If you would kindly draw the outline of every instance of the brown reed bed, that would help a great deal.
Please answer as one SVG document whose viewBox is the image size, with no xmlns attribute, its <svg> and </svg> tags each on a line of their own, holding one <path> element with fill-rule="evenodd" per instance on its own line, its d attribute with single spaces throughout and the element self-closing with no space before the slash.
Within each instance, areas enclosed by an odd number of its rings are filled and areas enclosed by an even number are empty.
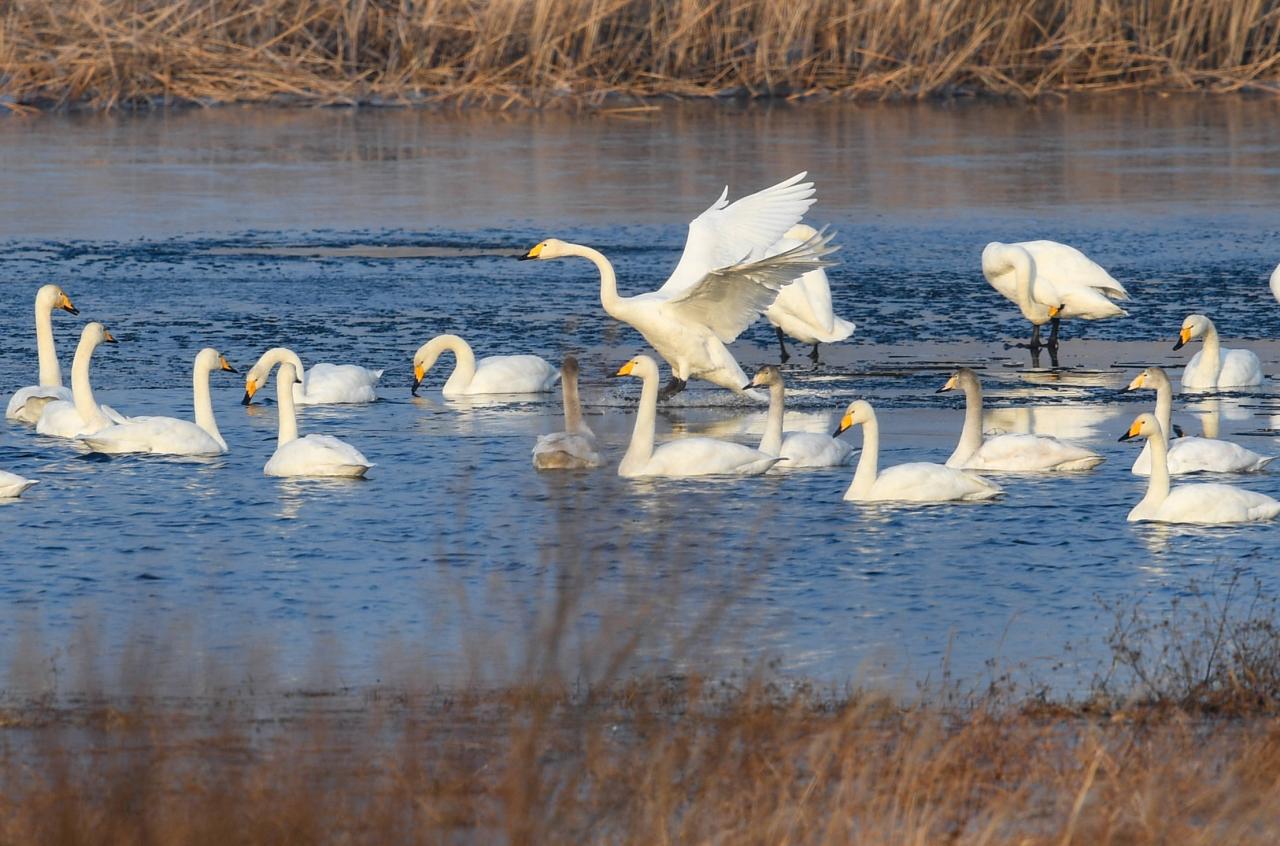
<svg viewBox="0 0 1280 846">
<path fill-rule="evenodd" d="M 360 0 L 10 0 L 0 6 L 0 72 L 9 109 L 82 106 L 97 109 L 189 103 L 478 104 L 494 107 L 565 105 L 594 106 L 629 98 L 745 96 L 916 98 L 984 93 L 1027 99 L 1064 92 L 1148 89 L 1190 91 L 1280 90 L 1280 6 L 1266 0 L 813 0 Z"/>
</svg>

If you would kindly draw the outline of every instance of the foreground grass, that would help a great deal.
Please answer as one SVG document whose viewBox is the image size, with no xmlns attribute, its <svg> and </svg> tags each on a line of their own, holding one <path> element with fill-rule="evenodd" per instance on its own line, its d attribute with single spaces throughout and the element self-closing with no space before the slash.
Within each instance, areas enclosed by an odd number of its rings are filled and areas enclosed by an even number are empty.
<svg viewBox="0 0 1280 846">
<path fill-rule="evenodd" d="M 99 0 L 19 0 L 0 6 L 0 66 L 10 107 L 85 105 L 103 110 L 125 105 L 249 102 L 379 103 L 466 102 L 501 107 L 550 103 L 599 104 L 613 97 L 833 94 L 856 97 L 920 97 L 979 92 L 1034 98 L 1053 91 L 1277 89 L 1280 79 L 1280 6 L 1251 0 L 1161 0 L 1111 3 L 1086 0 L 820 0 L 792 4 L 783 0 L 520 0 Z"/>
</svg>

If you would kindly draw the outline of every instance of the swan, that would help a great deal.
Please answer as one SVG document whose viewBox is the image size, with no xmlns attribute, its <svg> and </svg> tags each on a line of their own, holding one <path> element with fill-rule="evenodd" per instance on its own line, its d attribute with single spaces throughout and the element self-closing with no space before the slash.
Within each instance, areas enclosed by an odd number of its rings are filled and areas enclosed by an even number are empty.
<svg viewBox="0 0 1280 846">
<path fill-rule="evenodd" d="M 786 335 L 804 344 L 813 344 L 809 357 L 815 364 L 818 360 L 818 347 L 820 343 L 835 343 L 846 339 L 856 330 L 856 324 L 834 315 L 830 289 L 826 271 L 820 268 L 806 273 L 800 278 L 784 286 L 764 313 L 765 318 L 775 327 L 783 364 L 791 358 L 785 346 Z M 769 251 L 774 254 L 799 246 L 818 235 L 817 231 L 807 224 L 796 224 Z"/>
<path fill-rule="evenodd" d="M 84 327 L 73 360 L 71 376 L 73 401 L 53 400 L 45 406 L 37 423 L 36 431 L 43 435 L 66 438 L 75 438 L 81 435 L 95 433 L 115 423 L 125 422 L 125 418 L 106 405 L 100 405 L 96 402 L 89 380 L 90 365 L 93 352 L 102 343 L 117 344 L 116 340 L 101 323 L 91 322 Z"/>
<path fill-rule="evenodd" d="M 277 448 L 264 467 L 264 475 L 276 477 L 363 477 L 368 470 L 375 465 L 356 449 L 338 438 L 326 435 L 312 434 L 299 438 L 298 433 L 293 388 L 297 383 L 297 371 L 293 363 L 280 363 L 277 379 L 277 401 L 279 408 L 279 424 Z"/>
<path fill-rule="evenodd" d="M 444 351 L 453 352 L 456 366 L 442 389 L 443 396 L 450 398 L 473 395 L 543 393 L 552 391 L 560 374 L 552 365 L 536 355 L 511 355 L 486 357 L 477 361 L 469 344 L 458 335 L 444 334 L 435 337 L 420 347 L 414 355 L 414 380 L 411 392 L 416 395 L 425 375 Z"/>
<path fill-rule="evenodd" d="M 844 496 L 844 500 L 865 502 L 878 501 L 929 502 L 974 501 L 994 498 L 1003 492 L 999 486 L 975 474 L 934 463 L 916 462 L 900 464 L 878 473 L 879 432 L 877 419 L 873 407 L 867 401 L 857 400 L 849 404 L 833 436 L 837 436 L 861 422 L 864 427 L 862 451 L 851 483 Z"/>
<path fill-rule="evenodd" d="M 594 434 L 582 419 L 578 390 L 578 363 L 575 357 L 567 356 L 561 365 L 561 383 L 563 398 L 565 430 L 540 436 L 532 449 L 532 465 L 538 469 L 578 469 L 599 467 L 602 463 Z"/>
<path fill-rule="evenodd" d="M 27 479 L 18 475 L 4 471 L 0 471 L 0 499 L 10 499 L 19 497 L 26 490 L 38 482 L 35 480 Z"/>
<path fill-rule="evenodd" d="M 306 370 L 295 352 L 287 348 L 273 348 L 266 351 L 246 374 L 246 389 L 242 404 L 250 405 L 254 395 L 263 385 L 276 365 L 287 362 L 293 365 L 297 374 L 301 374 L 301 382 L 294 384 L 293 394 L 295 403 L 301 405 L 355 404 L 374 402 L 377 398 L 376 387 L 384 371 L 380 369 L 374 370 L 355 365 L 337 365 L 329 363 L 318 363 Z"/>
<path fill-rule="evenodd" d="M 1252 351 L 1244 349 L 1228 349 L 1220 346 L 1218 333 L 1212 321 L 1206 316 L 1199 314 L 1190 314 L 1183 322 L 1174 350 L 1178 350 L 1193 339 L 1203 338 L 1203 349 L 1195 354 L 1185 367 L 1180 381 L 1183 389 L 1195 390 L 1255 386 L 1263 383 L 1263 375 L 1259 359 Z"/>
<path fill-rule="evenodd" d="M 1275 458 L 1264 456 L 1231 442 L 1214 438 L 1189 436 L 1177 438 L 1168 446 L 1167 463 L 1169 473 L 1175 475 L 1199 472 L 1217 472 L 1236 473 L 1260 471 Z M 1167 440 L 1172 429 L 1172 385 L 1164 370 L 1158 367 L 1150 367 L 1138 374 L 1127 387 L 1127 392 L 1147 388 L 1156 390 L 1155 415 Z M 1151 447 L 1148 441 L 1135 461 L 1131 471 L 1136 475 L 1147 476 L 1151 471 Z"/>
<path fill-rule="evenodd" d="M 56 353 L 52 328 L 52 311 L 58 308 L 74 315 L 80 314 L 66 293 L 57 285 L 50 284 L 40 287 L 35 298 L 35 319 L 39 376 L 39 385 L 20 388 L 11 398 L 6 409 L 6 418 L 28 423 L 37 423 L 45 406 L 52 400 L 72 401 L 72 393 L 62 385 L 61 371 Z"/>
<path fill-rule="evenodd" d="M 607 314 L 634 327 L 669 365 L 673 375 L 658 398 L 665 399 L 681 391 L 689 379 L 698 378 L 739 393 L 749 379 L 726 347 L 776 299 L 779 289 L 804 274 L 830 265 L 822 257 L 834 251 L 828 235 L 818 234 L 797 246 L 768 257 L 767 251 L 795 225 L 813 202 L 813 183 L 803 182 L 804 172 L 728 205 L 726 188 L 719 199 L 690 223 L 684 251 L 673 273 L 659 290 L 629 297 L 619 296 L 614 268 L 604 254 L 585 246 L 549 239 L 534 246 L 521 260 L 546 260 L 574 256 L 589 259 L 600 273 L 600 301 Z"/>
<path fill-rule="evenodd" d="M 80 438 L 95 452 L 112 454 L 133 453 L 203 456 L 224 454 L 228 448 L 216 425 L 209 385 L 210 373 L 215 370 L 237 372 L 216 349 L 204 348 L 195 358 L 193 370 L 193 402 L 195 422 L 161 416 L 137 416 Z"/>
<path fill-rule="evenodd" d="M 1280 265 L 1277 265 L 1270 277 L 1270 289 L 1274 297 L 1280 302 Z"/>
<path fill-rule="evenodd" d="M 686 477 L 708 475 L 761 475 L 781 459 L 744 445 L 705 437 L 691 437 L 674 440 L 654 447 L 656 410 L 659 390 L 659 371 L 656 362 L 647 355 L 639 355 L 625 363 L 614 375 L 618 377 L 635 376 L 642 379 L 642 390 L 634 429 L 629 447 L 619 466 L 618 475 L 624 477 Z"/>
<path fill-rule="evenodd" d="M 1112 300 L 1129 300 L 1129 295 L 1123 286 L 1101 267 L 1075 248 L 1047 239 L 1009 244 L 990 242 L 982 252 L 982 268 L 984 276 L 992 287 L 1019 307 L 1023 314 L 1034 326 L 1029 346 L 1036 351 L 1043 345 L 1054 351 L 1058 348 L 1059 321 L 1063 319 L 1079 318 L 1096 320 L 1128 315 Z M 1040 343 L 1040 327 L 1046 322 L 1053 322 L 1048 344 Z"/>
<path fill-rule="evenodd" d="M 774 365 L 767 365 L 757 371 L 747 388 L 769 388 L 770 402 L 765 432 L 759 446 L 759 451 L 783 459 L 773 470 L 836 466 L 848 464 L 852 460 L 853 449 L 846 443 L 824 433 L 804 432 L 783 432 L 783 424 L 785 400 L 785 387 L 780 368 Z"/>
<path fill-rule="evenodd" d="M 1118 439 L 1124 441 L 1143 436 L 1151 447 L 1152 465 L 1146 496 L 1129 512 L 1128 522 L 1149 521 L 1174 523 L 1223 524 L 1269 520 L 1280 514 L 1280 502 L 1266 495 L 1228 485 L 1212 483 L 1183 485 L 1170 489 L 1166 441 L 1161 425 L 1153 414 L 1145 413 L 1137 417 L 1127 432 Z"/>
<path fill-rule="evenodd" d="M 1088 470 L 1102 463 L 1104 457 L 1090 450 L 1046 435 L 1009 433 L 985 437 L 982 430 L 983 404 L 981 385 L 977 374 L 969 368 L 960 367 L 937 392 L 941 393 L 960 388 L 964 391 L 966 406 L 963 428 L 957 447 L 946 462 L 946 467 L 982 471 L 1017 472 L 1066 471 Z"/>
</svg>

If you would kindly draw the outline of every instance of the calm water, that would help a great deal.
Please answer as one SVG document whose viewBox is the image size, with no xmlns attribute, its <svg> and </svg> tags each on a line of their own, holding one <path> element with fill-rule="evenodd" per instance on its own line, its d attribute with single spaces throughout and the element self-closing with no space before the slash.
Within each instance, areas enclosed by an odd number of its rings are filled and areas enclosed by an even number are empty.
<svg viewBox="0 0 1280 846">
<path fill-rule="evenodd" d="M 0 466 L 42 480 L 21 502 L 0 506 L 0 633 L 10 645 L 33 623 L 53 645 L 88 627 L 113 650 L 139 635 L 182 643 L 181 655 L 242 671 L 267 653 L 286 678 L 354 684 L 417 673 L 498 677 L 521 666 L 556 597 L 572 596 L 562 661 L 593 668 L 614 636 L 642 633 L 641 661 L 731 669 L 772 659 L 788 671 L 841 681 L 862 674 L 935 675 L 946 656 L 960 674 L 980 674 L 987 659 L 1026 664 L 1068 686 L 1076 669 L 1051 670 L 1068 642 L 1086 666 L 1108 624 L 1099 602 L 1139 601 L 1158 611 L 1195 580 L 1219 584 L 1237 567 L 1276 590 L 1277 525 L 1192 531 L 1129 526 L 1123 519 L 1145 484 L 1127 472 L 1136 450 L 1115 440 L 1151 396 L 1117 395 L 1141 364 L 1184 362 L 1169 346 L 1184 314 L 1203 310 L 1275 368 L 1280 312 L 1265 283 L 1280 256 L 1280 102 L 1169 98 L 1026 108 L 988 104 L 750 109 L 685 107 L 644 114 L 576 116 L 226 110 L 128 118 L 71 117 L 0 121 L 1 314 L 0 387 L 5 395 L 35 378 L 31 297 L 39 282 L 61 282 L 83 313 L 54 317 L 65 371 L 83 319 L 101 319 L 122 342 L 94 356 L 98 396 L 127 414 L 189 414 L 191 356 L 211 344 L 245 368 L 268 346 L 291 345 L 307 363 L 329 361 L 387 368 L 378 404 L 303 410 L 302 430 L 344 436 L 379 464 L 365 483 L 282 482 L 261 476 L 275 439 L 275 405 L 241 408 L 242 381 L 215 374 L 215 405 L 231 454 L 205 463 L 95 457 L 17 426 L 0 427 Z M 615 463 L 628 440 L 638 385 L 604 378 L 643 343 L 600 311 L 594 272 L 585 262 L 519 263 L 510 258 L 547 235 L 593 244 L 615 259 L 624 293 L 652 289 L 675 263 L 687 223 L 729 183 L 735 197 L 804 169 L 818 181 L 813 220 L 834 225 L 844 246 L 831 279 L 837 310 L 860 325 L 852 341 L 826 351 L 822 366 L 792 359 L 789 428 L 829 429 L 849 399 L 862 395 L 881 408 L 885 462 L 946 459 L 961 426 L 960 400 L 932 393 L 957 361 L 984 368 L 991 427 L 1069 436 L 1108 455 L 1099 471 L 1067 478 L 1006 479 L 1007 498 L 994 504 L 916 509 L 864 509 L 841 501 L 851 468 L 738 481 L 628 482 L 608 468 L 592 473 L 535 474 L 528 459 L 536 435 L 559 427 L 559 396 L 505 405 L 443 401 L 437 390 L 409 397 L 411 352 L 434 333 L 459 332 L 482 353 L 580 354 L 589 418 Z M 1136 298 L 1131 319 L 1069 327 L 1060 372 L 1040 370 L 1002 343 L 1026 334 L 1016 310 L 981 280 L 977 258 L 985 242 L 1039 237 L 1075 243 L 1128 285 Z M 1189 431 L 1215 416 L 1224 436 L 1275 454 L 1280 400 L 1272 383 L 1252 392 L 1178 409 Z M 714 390 L 692 390 L 660 415 L 660 430 L 757 440 L 764 414 Z M 758 323 L 733 348 L 746 369 L 777 359 L 771 328 Z M 1280 475 L 1250 476 L 1248 486 L 1280 497 Z"/>
</svg>

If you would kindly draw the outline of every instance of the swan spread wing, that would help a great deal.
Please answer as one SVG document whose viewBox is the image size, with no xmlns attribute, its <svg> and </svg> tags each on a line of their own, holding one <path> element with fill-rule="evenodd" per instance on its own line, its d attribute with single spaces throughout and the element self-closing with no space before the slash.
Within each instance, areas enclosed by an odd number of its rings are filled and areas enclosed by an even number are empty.
<svg viewBox="0 0 1280 846">
<path fill-rule="evenodd" d="M 729 205 L 727 186 L 717 201 L 690 223 L 686 244 L 679 263 L 660 291 L 673 297 L 699 284 L 707 274 L 716 269 L 763 257 L 767 249 L 781 239 L 790 228 L 800 221 L 804 214 L 815 201 L 813 182 L 802 182 L 808 173 L 802 172 L 778 184 L 742 198 Z"/>
<path fill-rule="evenodd" d="M 836 249 L 828 245 L 832 236 L 822 232 L 798 246 L 773 256 L 711 270 L 697 284 L 660 305 L 667 315 L 683 321 L 707 326 L 723 343 L 730 343 L 771 304 L 782 287 L 806 272 L 831 265 L 823 257 Z"/>
</svg>

